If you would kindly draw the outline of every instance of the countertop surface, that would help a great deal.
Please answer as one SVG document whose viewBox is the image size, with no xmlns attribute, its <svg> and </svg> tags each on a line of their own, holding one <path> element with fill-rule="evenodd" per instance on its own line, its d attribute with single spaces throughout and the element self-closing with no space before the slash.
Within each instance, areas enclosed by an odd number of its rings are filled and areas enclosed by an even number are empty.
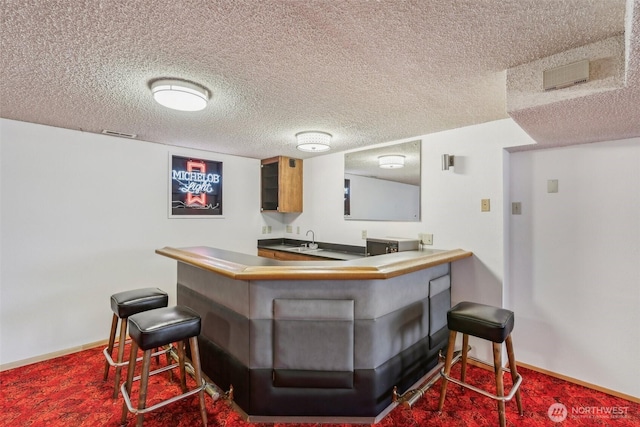
<svg viewBox="0 0 640 427">
<path fill-rule="evenodd" d="M 158 254 L 210 271 L 239 280 L 322 280 L 326 279 L 347 280 L 385 279 L 442 264 L 470 257 L 473 253 L 460 249 L 446 250 L 428 249 L 365 257 L 364 256 L 342 261 L 338 260 L 303 261 L 283 261 L 203 246 L 178 248 L 167 247 L 155 250 Z M 299 253 L 310 254 L 306 252 Z"/>
<path fill-rule="evenodd" d="M 364 249 L 362 254 L 358 254 L 344 251 L 338 251 L 324 248 L 312 249 L 300 246 L 296 246 L 284 244 L 269 244 L 267 245 L 258 245 L 259 248 L 307 255 L 317 257 L 323 259 L 340 260 L 344 261 L 351 260 L 365 258 Z"/>
</svg>

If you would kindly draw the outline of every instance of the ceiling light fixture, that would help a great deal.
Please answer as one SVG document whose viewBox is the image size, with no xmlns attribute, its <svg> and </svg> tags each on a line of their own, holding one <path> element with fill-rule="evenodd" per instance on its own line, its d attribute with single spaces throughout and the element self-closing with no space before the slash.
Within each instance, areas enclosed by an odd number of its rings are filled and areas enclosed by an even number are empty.
<svg viewBox="0 0 640 427">
<path fill-rule="evenodd" d="M 405 161 L 405 156 L 399 155 L 387 155 L 378 157 L 379 168 L 388 169 L 400 168 L 404 167 Z"/>
<path fill-rule="evenodd" d="M 198 111 L 204 109 L 207 105 L 209 97 L 209 91 L 205 88 L 189 82 L 172 79 L 161 79 L 152 83 L 151 90 L 155 101 L 168 108 L 183 111 Z"/>
<path fill-rule="evenodd" d="M 304 132 L 300 132 L 295 135 L 297 140 L 297 149 L 307 152 L 321 152 L 329 150 L 331 147 L 331 141 L 332 135 L 326 132 L 314 131 L 306 131 Z"/>
</svg>

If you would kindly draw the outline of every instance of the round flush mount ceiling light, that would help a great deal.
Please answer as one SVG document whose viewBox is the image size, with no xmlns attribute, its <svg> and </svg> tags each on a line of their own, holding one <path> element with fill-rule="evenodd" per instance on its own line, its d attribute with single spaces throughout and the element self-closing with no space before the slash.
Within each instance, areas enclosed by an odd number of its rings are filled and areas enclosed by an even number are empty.
<svg viewBox="0 0 640 427">
<path fill-rule="evenodd" d="M 400 168 L 404 167 L 405 161 L 405 156 L 399 155 L 386 155 L 378 157 L 379 166 L 380 168 L 389 169 Z"/>
<path fill-rule="evenodd" d="M 189 82 L 172 79 L 161 79 L 152 83 L 151 90 L 155 101 L 168 108 L 183 111 L 198 111 L 204 109 L 207 105 L 209 97 L 209 91 L 205 88 Z"/>
<path fill-rule="evenodd" d="M 323 152 L 330 149 L 332 135 L 326 132 L 314 131 L 304 131 L 296 134 L 297 144 L 297 149 L 307 152 Z"/>
</svg>

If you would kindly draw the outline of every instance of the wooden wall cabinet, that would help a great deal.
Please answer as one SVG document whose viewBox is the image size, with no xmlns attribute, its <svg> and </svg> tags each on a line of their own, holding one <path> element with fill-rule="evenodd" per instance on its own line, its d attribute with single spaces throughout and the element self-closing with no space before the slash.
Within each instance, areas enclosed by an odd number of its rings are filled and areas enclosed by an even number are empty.
<svg viewBox="0 0 640 427">
<path fill-rule="evenodd" d="M 303 211 L 303 160 L 282 156 L 279 156 L 261 160 L 261 212 L 299 213 Z"/>
</svg>

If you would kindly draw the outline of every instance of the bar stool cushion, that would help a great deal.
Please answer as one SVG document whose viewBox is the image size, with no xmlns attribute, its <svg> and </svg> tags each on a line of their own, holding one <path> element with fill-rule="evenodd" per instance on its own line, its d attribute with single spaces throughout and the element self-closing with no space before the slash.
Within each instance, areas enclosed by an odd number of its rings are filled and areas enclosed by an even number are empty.
<svg viewBox="0 0 640 427">
<path fill-rule="evenodd" d="M 129 317 L 128 321 L 131 339 L 136 342 L 140 349 L 147 350 L 196 336 L 200 334 L 201 324 L 201 320 L 198 314 L 189 308 L 184 306 L 174 306 L 159 308 L 139 313 Z"/>
<path fill-rule="evenodd" d="M 447 316 L 448 326 L 449 330 L 457 331 L 462 333 L 481 338 L 498 343 L 502 343 L 511 332 L 514 326 L 514 314 L 512 311 L 487 305 L 470 302 L 461 302 L 448 311 Z"/>
<path fill-rule="evenodd" d="M 127 318 L 132 315 L 149 310 L 168 306 L 168 294 L 157 288 L 143 288 L 117 293 L 111 296 L 111 307 L 114 313 L 120 318 Z"/>
</svg>

